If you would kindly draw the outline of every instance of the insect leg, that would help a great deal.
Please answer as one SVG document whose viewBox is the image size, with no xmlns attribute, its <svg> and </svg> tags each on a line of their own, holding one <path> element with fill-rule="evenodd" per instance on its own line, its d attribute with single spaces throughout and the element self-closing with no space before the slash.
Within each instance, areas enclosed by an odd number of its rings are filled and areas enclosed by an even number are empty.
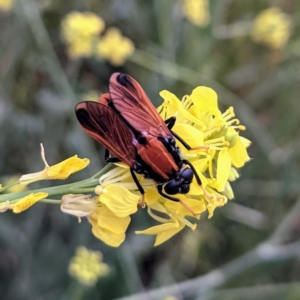
<svg viewBox="0 0 300 300">
<path fill-rule="evenodd" d="M 193 163 L 191 163 L 187 160 L 182 160 L 185 164 L 189 165 L 193 172 L 195 176 L 196 180 L 198 184 L 201 188 L 203 191 L 204 195 L 210 199 L 213 199 L 213 196 L 210 195 L 202 185 L 202 182 L 196 170 L 192 164 Z"/>
<path fill-rule="evenodd" d="M 166 124 L 169 130 L 171 130 L 175 124 L 176 120 L 176 118 L 177 117 L 173 116 L 171 117 L 166 120 L 165 119 L 165 124 Z"/>
<path fill-rule="evenodd" d="M 173 126 L 174 126 L 176 121 L 176 117 L 174 116 L 171 117 L 164 121 L 165 122 L 168 128 L 174 137 L 183 144 L 184 147 L 188 150 L 198 150 L 202 149 L 207 150 L 210 148 L 207 146 L 201 146 L 192 148 L 189 144 L 185 142 L 182 138 L 173 131 L 172 130 Z"/>
<path fill-rule="evenodd" d="M 105 152 L 105 161 L 108 162 L 112 163 L 121 162 L 121 160 L 115 157 L 110 157 L 110 154 L 108 149 L 106 147 Z"/>
<path fill-rule="evenodd" d="M 191 150 L 192 148 L 189 144 L 185 142 L 182 138 L 173 131 L 172 130 L 173 126 L 174 126 L 176 121 L 176 117 L 174 116 L 171 117 L 165 120 L 165 122 L 168 128 L 171 132 L 174 137 L 183 144 L 183 145 L 187 150 Z"/>
<path fill-rule="evenodd" d="M 166 194 L 162 191 L 162 185 L 158 185 L 157 188 L 158 191 L 160 195 L 172 201 L 179 202 L 180 202 L 182 206 L 186 209 L 194 216 L 196 216 L 195 212 L 181 200 L 177 198 L 170 196 Z"/>
<path fill-rule="evenodd" d="M 135 173 L 133 169 L 131 168 L 130 167 L 130 172 L 133 179 L 138 189 L 142 196 L 142 200 L 140 205 L 143 207 L 145 206 L 145 202 L 144 197 L 145 192 L 138 179 L 137 178 Z"/>
</svg>

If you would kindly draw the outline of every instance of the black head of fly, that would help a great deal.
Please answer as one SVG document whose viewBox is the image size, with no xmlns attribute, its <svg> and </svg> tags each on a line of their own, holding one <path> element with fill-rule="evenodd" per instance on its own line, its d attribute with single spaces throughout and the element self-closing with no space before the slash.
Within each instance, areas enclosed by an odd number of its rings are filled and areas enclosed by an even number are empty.
<svg viewBox="0 0 300 300">
<path fill-rule="evenodd" d="M 184 168 L 178 173 L 176 177 L 164 185 L 164 190 L 167 194 L 171 195 L 180 194 L 186 194 L 188 193 L 190 189 L 190 185 L 193 179 L 194 173 L 193 175 L 193 170 L 189 168 Z"/>
</svg>

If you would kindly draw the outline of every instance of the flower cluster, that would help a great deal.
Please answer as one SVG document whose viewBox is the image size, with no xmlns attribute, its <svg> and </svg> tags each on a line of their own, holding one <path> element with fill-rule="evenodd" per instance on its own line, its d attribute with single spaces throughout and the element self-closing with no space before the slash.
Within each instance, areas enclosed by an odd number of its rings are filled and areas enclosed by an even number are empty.
<svg viewBox="0 0 300 300">
<path fill-rule="evenodd" d="M 176 194 L 177 202 L 164 198 L 158 193 L 156 183 L 152 180 L 137 174 L 138 179 L 145 192 L 143 198 L 139 192 L 128 167 L 121 162 L 108 171 L 109 165 L 92 177 L 76 183 L 38 190 L 25 192 L 0 195 L 0 213 L 12 208 L 14 213 L 20 213 L 36 203 L 42 201 L 50 203 L 60 204 L 63 212 L 77 217 L 80 222 L 83 217 L 87 218 L 92 227 L 92 233 L 99 239 L 111 246 L 117 247 L 125 240 L 126 232 L 131 220 L 131 215 L 137 212 L 140 207 L 144 208 L 157 224 L 152 227 L 136 231 L 136 234 L 156 235 L 155 246 L 163 243 L 187 226 L 193 230 L 197 227 L 195 221 L 199 219 L 201 214 L 205 212 L 212 218 L 215 209 L 224 205 L 234 196 L 230 183 L 239 177 L 237 169 L 243 167 L 246 162 L 250 160 L 247 151 L 250 141 L 240 135 L 240 131 L 245 129 L 235 117 L 232 106 L 223 113 L 218 108 L 217 94 L 208 87 L 201 86 L 194 89 L 191 94 L 183 97 L 181 101 L 173 94 L 165 90 L 160 93 L 164 103 L 157 109 L 163 120 L 176 116 L 176 122 L 172 130 L 179 136 L 183 137 L 185 141 L 192 148 L 188 151 L 178 140 L 177 144 L 181 151 L 182 159 L 188 160 L 201 180 L 201 184 L 194 179 L 191 184 L 189 194 Z M 23 175 L 19 180 L 6 186 L 0 186 L 0 194 L 15 184 L 27 185 L 33 182 L 49 179 L 65 179 L 73 173 L 85 168 L 89 163 L 89 159 L 82 159 L 74 156 L 50 167 L 46 161 L 43 146 L 42 148 L 42 158 L 45 164 L 44 170 L 35 173 Z"/>
<path fill-rule="evenodd" d="M 163 119 L 167 119 L 172 116 L 176 116 L 176 123 L 172 130 L 184 139 L 193 149 L 188 151 L 182 144 L 178 142 L 183 158 L 189 160 L 194 167 L 201 180 L 202 185 L 197 184 L 196 179 L 192 182 L 190 191 L 188 195 L 177 194 L 178 202 L 171 201 L 163 197 L 158 193 L 155 182 L 138 175 L 138 179 L 145 192 L 143 202 L 127 166 L 121 163 L 116 167 L 100 177 L 99 184 L 95 189 L 96 197 L 84 195 L 67 195 L 63 198 L 61 207 L 64 212 L 80 217 L 86 216 L 91 224 L 93 234 L 110 246 L 117 247 L 124 241 L 126 231 L 130 222 L 130 216 L 138 210 L 139 204 L 146 204 L 148 214 L 159 224 L 144 230 L 136 231 L 136 234 L 156 235 L 155 245 L 161 244 L 180 231 L 186 226 L 192 229 L 196 229 L 196 225 L 186 218 L 199 219 L 201 213 L 207 211 L 209 218 L 213 215 L 215 209 L 226 204 L 228 199 L 232 199 L 234 195 L 229 182 L 235 180 L 239 176 L 236 168 L 242 167 L 249 159 L 246 148 L 250 145 L 250 141 L 240 136 L 239 131 L 245 129 L 236 118 L 232 107 L 222 114 L 218 108 L 217 95 L 212 89 L 205 87 L 196 87 L 190 96 L 184 96 L 181 102 L 174 94 L 164 90 L 160 94 L 165 102 L 157 109 Z"/>
<path fill-rule="evenodd" d="M 253 25 L 251 36 L 254 41 L 265 45 L 272 49 L 282 49 L 286 44 L 291 34 L 291 20 L 289 16 L 283 12 L 277 7 L 271 7 L 261 12 L 256 18 Z"/>
<path fill-rule="evenodd" d="M 193 24 L 199 27 L 205 27 L 209 24 L 210 20 L 209 4 L 209 0 L 183 0 L 182 7 L 182 11 L 185 17 Z"/>
<path fill-rule="evenodd" d="M 134 44 L 130 39 L 123 37 L 120 31 L 115 28 L 110 28 L 101 36 L 100 34 L 104 32 L 105 25 L 104 21 L 99 17 L 93 13 L 89 12 L 81 13 L 83 12 L 71 12 L 61 21 L 61 35 L 63 40 L 67 46 L 67 53 L 71 59 L 76 59 L 82 57 L 91 57 L 93 56 L 99 59 L 105 59 L 115 66 L 123 65 L 126 60 L 134 51 Z"/>
<path fill-rule="evenodd" d="M 109 266 L 101 261 L 103 257 L 101 252 L 97 251 L 92 251 L 82 246 L 77 248 L 76 253 L 72 258 L 69 264 L 69 274 L 77 280 L 80 284 L 87 286 L 94 286 L 98 279 L 99 278 L 107 275 L 109 271 Z"/>
</svg>

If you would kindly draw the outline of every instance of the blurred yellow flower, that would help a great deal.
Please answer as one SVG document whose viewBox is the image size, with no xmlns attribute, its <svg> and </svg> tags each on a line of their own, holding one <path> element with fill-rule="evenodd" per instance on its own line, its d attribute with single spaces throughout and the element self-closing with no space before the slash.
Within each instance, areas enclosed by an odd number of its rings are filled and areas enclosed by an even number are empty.
<svg viewBox="0 0 300 300">
<path fill-rule="evenodd" d="M 95 46 L 97 42 L 99 34 L 104 30 L 105 24 L 103 20 L 98 16 L 91 12 L 78 12 L 74 11 L 67 14 L 61 23 L 61 34 L 62 38 L 67 45 L 67 51 L 70 58 L 75 59 L 81 57 L 88 57 L 93 55 Z"/>
<path fill-rule="evenodd" d="M 67 51 L 68 57 L 74 60 L 82 57 L 83 58 L 87 58 L 93 56 L 95 45 L 97 39 L 85 38 L 78 38 L 78 40 L 72 42 L 67 44 Z"/>
<path fill-rule="evenodd" d="M 116 28 L 111 28 L 106 31 L 104 36 L 99 40 L 96 51 L 96 55 L 100 58 L 108 60 L 111 64 L 116 66 L 123 65 L 127 58 L 128 57 L 133 54 L 135 48 L 133 42 L 129 39 L 123 36 L 120 31 Z"/>
<path fill-rule="evenodd" d="M 97 36 L 104 30 L 105 24 L 103 20 L 98 16 L 91 12 L 79 12 L 73 11 L 65 16 L 61 23 L 61 35 L 64 41 L 68 43 L 73 43 L 83 38 L 87 38 L 89 39 L 93 37 Z"/>
<path fill-rule="evenodd" d="M 194 89 L 191 94 L 184 96 L 181 102 L 174 94 L 165 90 L 160 93 L 165 102 L 157 109 L 164 120 L 176 115 L 176 123 L 172 129 L 177 135 L 182 137 L 192 147 L 189 151 L 177 140 L 177 144 L 181 151 L 183 159 L 188 160 L 193 166 L 200 178 L 201 185 L 194 179 L 190 186 L 189 194 L 176 194 L 177 202 L 164 198 L 158 193 L 156 184 L 153 180 L 147 179 L 142 175 L 136 174 L 138 180 L 145 192 L 144 197 L 140 194 L 135 183 L 132 178 L 129 167 L 122 163 L 117 163 L 116 167 L 100 177 L 99 184 L 95 189 L 95 193 L 100 195 L 96 198 L 86 198 L 82 195 L 73 196 L 74 204 L 67 194 L 63 199 L 62 210 L 78 217 L 86 216 L 91 224 L 93 234 L 98 238 L 110 246 L 117 247 L 124 241 L 127 229 L 131 220 L 130 215 L 136 213 L 139 206 L 147 205 L 147 213 L 158 223 L 152 227 L 136 231 L 136 234 L 156 235 L 155 247 L 166 241 L 187 226 L 195 231 L 197 225 L 189 219 L 198 220 L 203 212 L 207 211 L 208 217 L 212 217 L 215 209 L 226 204 L 228 200 L 235 196 L 229 182 L 238 178 L 237 168 L 241 167 L 250 159 L 247 152 L 250 141 L 240 136 L 240 131 L 245 129 L 236 118 L 232 106 L 223 113 L 219 110 L 217 95 L 213 90 L 207 87 L 201 86 Z"/>
<path fill-rule="evenodd" d="M 209 0 L 183 0 L 182 7 L 182 11 L 186 18 L 193 24 L 200 27 L 205 27 L 209 24 L 210 20 L 209 4 Z"/>
<path fill-rule="evenodd" d="M 26 210 L 37 202 L 41 200 L 46 198 L 48 195 L 48 194 L 43 192 L 39 192 L 37 193 L 31 193 L 31 194 L 20 199 L 14 200 L 17 202 L 15 203 L 10 205 L 10 207 L 13 211 L 15 213 L 20 213 Z"/>
<path fill-rule="evenodd" d="M 69 264 L 69 274 L 74 278 L 80 283 L 85 286 L 92 286 L 96 284 L 98 278 L 105 276 L 109 273 L 109 266 L 102 262 L 103 257 L 101 251 L 96 251 L 88 250 L 85 246 L 81 246 L 76 249 L 76 253 L 72 258 Z"/>
<path fill-rule="evenodd" d="M 286 44 L 291 34 L 291 18 L 286 14 L 278 7 L 271 7 L 259 13 L 259 14 L 254 21 L 251 34 L 252 39 L 257 43 L 261 43 L 273 49 L 279 49 L 283 48 Z"/>
<path fill-rule="evenodd" d="M 11 10 L 15 2 L 15 0 L 0 0 L 0 11 L 2 11 L 7 12 Z"/>
<path fill-rule="evenodd" d="M 72 174 L 81 170 L 87 166 L 90 162 L 88 158 L 81 159 L 76 155 L 65 160 L 53 166 L 49 166 L 45 158 L 44 149 L 41 143 L 41 155 L 45 165 L 45 169 L 39 172 L 32 173 L 21 176 L 20 181 L 21 184 L 26 185 L 37 181 L 51 179 L 64 179 L 68 178 Z"/>
</svg>

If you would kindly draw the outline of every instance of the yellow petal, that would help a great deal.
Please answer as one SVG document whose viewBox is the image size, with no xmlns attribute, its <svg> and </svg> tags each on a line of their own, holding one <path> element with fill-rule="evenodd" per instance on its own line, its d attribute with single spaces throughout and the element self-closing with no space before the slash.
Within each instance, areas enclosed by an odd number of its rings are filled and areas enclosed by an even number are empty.
<svg viewBox="0 0 300 300">
<path fill-rule="evenodd" d="M 220 117 L 221 113 L 218 107 L 218 103 L 217 96 L 216 92 L 212 89 L 204 86 L 199 86 L 192 91 L 191 97 L 196 108 L 201 111 L 204 112 L 209 112 L 216 117 Z"/>
<path fill-rule="evenodd" d="M 178 195 L 182 202 L 184 202 L 195 214 L 199 214 L 205 211 L 206 211 L 206 206 L 203 200 L 197 200 L 187 197 L 184 195 Z M 168 200 L 164 205 L 167 209 L 173 212 L 177 215 L 182 216 L 193 216 L 191 212 L 189 211 L 179 202 L 172 201 Z"/>
<path fill-rule="evenodd" d="M 143 234 L 150 235 L 154 235 L 167 230 L 177 228 L 179 227 L 179 223 L 177 219 L 176 218 L 172 218 L 172 222 L 167 222 L 159 225 L 153 226 L 147 229 L 139 231 L 135 231 L 136 234 Z"/>
<path fill-rule="evenodd" d="M 69 177 L 72 174 L 81 170 L 87 166 L 90 162 L 88 158 L 81 159 L 76 155 L 74 156 L 69 158 L 60 163 L 57 164 L 49 167 L 45 169 L 49 179 L 65 179 Z"/>
<path fill-rule="evenodd" d="M 247 139 L 244 137 L 240 136 L 240 139 L 245 148 L 247 148 L 251 145 L 251 141 Z"/>
<path fill-rule="evenodd" d="M 232 165 L 238 168 L 243 167 L 246 162 L 250 160 L 250 158 L 244 145 L 241 140 L 241 138 L 237 138 L 236 141 L 235 145 L 231 148 L 229 148 L 229 152 L 231 156 Z"/>
<path fill-rule="evenodd" d="M 202 172 L 198 170 L 197 165 L 197 161 L 192 165 L 194 166 L 201 181 L 201 186 L 200 186 L 197 182 L 195 176 L 190 186 L 190 190 L 189 194 L 195 196 L 199 195 L 203 195 L 203 191 L 201 187 L 202 186 L 203 187 L 205 188 L 210 182 L 210 180 L 205 177 Z"/>
<path fill-rule="evenodd" d="M 229 181 L 233 181 L 237 179 L 238 177 L 239 179 L 239 174 L 235 168 L 233 167 L 231 167 L 230 174 L 228 179 Z"/>
<path fill-rule="evenodd" d="M 29 195 L 20 199 L 18 199 L 16 203 L 12 205 L 12 209 L 14 213 L 18 213 L 22 212 L 26 210 L 37 202 L 47 197 L 48 195 L 48 193 L 40 192 L 38 193 L 32 193 Z"/>
<path fill-rule="evenodd" d="M 140 195 L 136 195 L 132 193 L 120 185 L 116 185 L 112 184 L 105 187 L 105 191 L 99 197 L 99 201 L 107 206 L 107 208 L 113 212 L 117 217 L 125 217 L 136 212 L 138 203 L 141 197 Z"/>
<path fill-rule="evenodd" d="M 228 180 L 230 174 L 231 168 L 231 158 L 230 154 L 228 150 L 221 150 L 219 153 L 217 163 L 217 173 L 216 177 L 218 185 L 217 187 L 216 187 L 218 191 L 223 191 L 225 187 L 225 185 Z"/>
<path fill-rule="evenodd" d="M 177 218 L 172 218 L 173 222 L 169 222 L 151 227 L 145 230 L 134 232 L 137 234 L 155 235 L 157 234 L 156 240 L 154 245 L 156 246 L 164 242 L 183 229 L 186 226 L 181 222 L 176 219 Z"/>
<path fill-rule="evenodd" d="M 205 127 L 203 123 L 199 120 L 196 118 L 186 110 L 184 109 L 180 100 L 173 94 L 166 90 L 164 90 L 159 93 L 160 95 L 168 105 L 172 106 L 185 118 L 191 122 L 197 124 L 201 128 L 205 129 Z"/>
<path fill-rule="evenodd" d="M 204 137 L 204 133 L 203 132 L 188 124 L 179 123 L 175 123 L 175 124 L 172 130 L 177 134 L 191 147 L 196 147 L 203 146 L 204 142 L 203 141 Z M 183 153 L 188 153 L 189 151 L 182 145 L 180 141 L 176 140 L 177 144 L 180 148 Z"/>
<path fill-rule="evenodd" d="M 157 190 L 158 189 L 149 189 L 148 191 L 147 189 L 144 195 L 145 202 L 147 205 L 148 206 L 152 205 L 155 202 L 161 197 Z"/>
<path fill-rule="evenodd" d="M 98 225 L 98 221 L 96 218 L 88 217 L 89 222 L 92 224 L 92 232 L 97 238 L 101 240 L 108 245 L 114 247 L 119 247 L 121 243 L 125 240 L 125 233 L 117 234 L 107 229 L 103 228 Z"/>
<path fill-rule="evenodd" d="M 223 193 L 229 200 L 234 198 L 234 193 L 231 186 L 229 182 L 227 182 L 225 186 L 225 188 L 223 192 Z"/>
<path fill-rule="evenodd" d="M 125 233 L 131 220 L 132 219 L 128 216 L 122 218 L 118 217 L 111 212 L 105 205 L 95 209 L 93 215 L 91 215 L 95 218 L 96 217 L 98 221 L 97 222 L 99 226 L 117 234 Z"/>
<path fill-rule="evenodd" d="M 179 223 L 179 226 L 176 228 L 169 229 L 169 230 L 158 233 L 155 241 L 154 246 L 157 246 L 163 243 L 169 239 L 183 229 L 186 226 L 182 223 Z"/>
<path fill-rule="evenodd" d="M 63 161 L 62 162 L 52 166 L 46 166 L 44 170 L 39 172 L 32 173 L 21 176 L 20 180 L 20 184 L 25 185 L 27 185 L 34 182 L 42 180 L 53 179 L 66 179 L 72 174 L 83 169 L 84 168 L 90 163 L 89 159 L 83 158 L 85 159 L 81 159 L 76 155 Z"/>
</svg>

